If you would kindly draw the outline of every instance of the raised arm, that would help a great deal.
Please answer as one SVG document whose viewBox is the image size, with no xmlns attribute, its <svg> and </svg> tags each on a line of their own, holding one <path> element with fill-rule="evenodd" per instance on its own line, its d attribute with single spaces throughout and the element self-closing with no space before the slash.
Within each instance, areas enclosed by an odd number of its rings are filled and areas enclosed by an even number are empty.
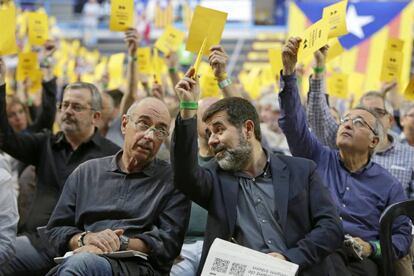
<svg viewBox="0 0 414 276">
<path fill-rule="evenodd" d="M 15 158 L 25 163 L 30 164 L 36 165 L 39 156 L 40 144 L 45 137 L 43 134 L 17 133 L 13 130 L 8 121 L 8 118 L 6 110 L 6 86 L 5 82 L 6 66 L 4 61 L 0 56 L 0 148 Z"/>
<path fill-rule="evenodd" d="M 322 144 L 326 145 L 333 149 L 336 148 L 336 134 L 339 126 L 331 114 L 329 108 L 325 95 L 325 62 L 328 50 L 328 46 L 325 46 L 314 53 L 315 63 L 314 74 L 310 78 L 310 89 L 308 97 L 308 101 L 307 116 L 309 125 L 313 132 Z"/>
<path fill-rule="evenodd" d="M 175 129 L 173 135 L 171 155 L 171 163 L 173 168 L 174 178 L 174 185 L 189 198 L 204 208 L 208 210 L 208 203 L 213 187 L 213 182 L 212 175 L 208 170 L 201 168 L 198 164 L 197 118 L 196 120 L 197 105 L 199 94 L 198 80 L 192 79 L 194 73 L 194 69 L 190 69 L 182 80 L 176 85 L 175 90 L 180 102 L 181 108 L 180 113 L 175 122 Z M 185 107 L 186 104 L 190 106 Z"/>
<path fill-rule="evenodd" d="M 128 29 L 125 33 L 125 37 L 124 41 L 125 41 L 128 47 L 128 54 L 127 77 L 127 88 L 123 97 L 121 101 L 120 108 L 120 115 L 126 114 L 126 113 L 129 108 L 134 102 L 136 100 L 138 80 L 137 69 L 137 54 L 136 54 L 139 42 L 139 38 L 138 33 L 135 29 Z"/>
<path fill-rule="evenodd" d="M 238 96 L 236 90 L 233 85 L 230 78 L 228 77 L 226 67 L 227 67 L 228 57 L 224 49 L 221 45 L 215 45 L 210 48 L 210 54 L 208 58 L 211 67 L 212 67 L 214 75 L 223 94 L 224 98 Z"/>
<path fill-rule="evenodd" d="M 281 116 L 279 120 L 279 124 L 287 138 L 290 150 L 293 155 L 308 158 L 314 160 L 317 164 L 323 154 L 327 153 L 325 148 L 309 130 L 307 125 L 305 112 L 301 104 L 295 74 L 295 67 L 297 60 L 297 56 L 298 50 L 301 40 L 300 38 L 290 38 L 287 43 L 283 46 L 282 53 L 283 69 L 282 76 L 281 76 L 283 88 L 279 95 L 281 106 Z"/>
</svg>

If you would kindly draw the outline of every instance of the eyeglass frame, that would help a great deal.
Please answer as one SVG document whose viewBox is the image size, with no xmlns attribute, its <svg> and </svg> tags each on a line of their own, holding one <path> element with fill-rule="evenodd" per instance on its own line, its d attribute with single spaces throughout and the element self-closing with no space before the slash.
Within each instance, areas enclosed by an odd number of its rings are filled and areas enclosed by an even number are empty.
<svg viewBox="0 0 414 276">
<path fill-rule="evenodd" d="M 132 122 L 135 130 L 144 131 L 144 133 L 149 133 L 147 132 L 153 131 L 156 138 L 161 141 L 170 135 L 169 131 L 152 126 L 150 126 L 141 120 L 136 121 L 132 120 L 132 115 L 127 115 L 128 121 Z M 160 135 L 156 133 L 161 133 L 160 132 L 165 134 Z M 141 123 L 142 127 L 137 126 Z"/>
<path fill-rule="evenodd" d="M 349 120 L 351 120 L 353 126 L 354 124 L 355 126 L 355 121 L 357 120 L 361 122 L 361 123 L 367 127 L 368 127 L 368 129 L 372 131 L 372 133 L 376 136 L 378 136 L 377 130 L 376 132 L 361 116 L 358 116 L 354 118 L 350 118 L 349 116 L 345 116 L 345 117 L 340 118 L 340 125 L 342 125 L 348 121 Z M 347 120 L 345 122 L 345 119 L 349 119 Z"/>
<path fill-rule="evenodd" d="M 56 107 L 59 111 L 66 110 L 70 107 L 73 108 L 71 109 L 77 113 L 79 113 L 86 110 L 96 111 L 94 108 L 90 107 L 84 106 L 78 103 L 69 102 L 65 102 L 69 105 L 67 107 L 63 109 L 63 104 L 64 102 L 60 102 L 56 104 Z"/>
</svg>

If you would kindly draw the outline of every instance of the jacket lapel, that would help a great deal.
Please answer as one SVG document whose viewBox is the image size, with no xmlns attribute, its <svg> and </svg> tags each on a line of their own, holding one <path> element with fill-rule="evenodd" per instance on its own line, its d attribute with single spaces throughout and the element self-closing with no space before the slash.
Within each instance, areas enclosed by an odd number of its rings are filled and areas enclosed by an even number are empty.
<svg viewBox="0 0 414 276">
<path fill-rule="evenodd" d="M 238 181 L 237 177 L 225 171 L 219 170 L 220 171 L 221 191 L 228 223 L 229 231 L 232 236 L 234 230 L 237 214 L 237 203 L 239 188 Z"/>
<path fill-rule="evenodd" d="M 272 154 L 270 161 L 271 162 L 272 180 L 274 186 L 275 198 L 276 211 L 278 216 L 278 221 L 283 231 L 285 230 L 287 211 L 289 196 L 289 172 L 285 163 L 280 160 L 276 155 Z"/>
</svg>

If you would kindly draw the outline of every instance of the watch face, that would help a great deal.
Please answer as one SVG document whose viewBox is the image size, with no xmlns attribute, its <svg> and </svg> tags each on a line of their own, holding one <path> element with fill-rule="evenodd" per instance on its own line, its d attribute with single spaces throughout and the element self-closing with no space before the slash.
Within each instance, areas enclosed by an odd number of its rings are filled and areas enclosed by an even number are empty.
<svg viewBox="0 0 414 276">
<path fill-rule="evenodd" d="M 120 244 L 121 242 L 120 249 L 120 250 L 124 251 L 125 250 L 128 248 L 129 240 L 130 239 L 126 236 L 124 235 L 120 235 L 122 236 L 119 236 Z"/>
</svg>

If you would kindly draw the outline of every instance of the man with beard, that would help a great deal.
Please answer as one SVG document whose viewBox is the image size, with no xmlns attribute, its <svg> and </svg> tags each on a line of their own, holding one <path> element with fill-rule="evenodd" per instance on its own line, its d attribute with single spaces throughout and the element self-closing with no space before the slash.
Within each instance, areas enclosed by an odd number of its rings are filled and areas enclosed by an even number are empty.
<svg viewBox="0 0 414 276">
<path fill-rule="evenodd" d="M 253 105 L 245 99 L 233 97 L 223 99 L 211 105 L 203 115 L 203 121 L 207 123 L 208 143 L 214 153 L 217 162 L 206 168 L 199 167 L 197 160 L 197 102 L 199 95 L 198 81 L 193 79 L 194 69 L 190 69 L 175 88 L 180 101 L 180 113 L 176 120 L 171 160 L 174 172 L 174 184 L 193 201 L 209 211 L 202 256 L 198 271 L 200 274 L 209 249 L 215 238 L 232 241 L 242 245 L 298 264 L 300 268 L 300 275 L 326 275 L 333 270 L 328 258 L 324 258 L 341 245 L 343 237 L 342 227 L 328 192 L 315 170 L 315 164 L 307 160 L 285 156 L 277 156 L 262 148 L 259 117 Z"/>
<path fill-rule="evenodd" d="M 72 83 L 65 88 L 62 102 L 58 106 L 61 130 L 55 135 L 49 130 L 39 133 L 16 133 L 9 124 L 6 113 L 6 103 L 5 99 L 6 91 L 5 78 L 6 70 L 4 62 L 0 59 L 0 148 L 13 157 L 27 164 L 35 165 L 36 169 L 37 180 L 35 197 L 26 222 L 22 227 L 22 235 L 17 237 L 15 246 L 16 254 L 8 264 L 0 268 L 0 275 L 42 275 L 54 265 L 52 258 L 54 254 L 45 240 L 40 238 L 37 232 L 37 227 L 46 225 L 53 210 L 68 176 L 78 165 L 89 159 L 111 155 L 118 151 L 118 147 L 101 136 L 94 125 L 100 116 L 101 104 L 101 97 L 99 92 L 93 84 L 85 83 Z"/>
<path fill-rule="evenodd" d="M 125 138 L 123 149 L 115 155 L 88 161 L 78 167 L 69 177 L 65 184 L 64 189 L 48 224 L 46 234 L 61 255 L 73 250 L 75 254 L 67 259 L 49 274 L 64 275 L 167 275 L 171 268 L 173 261 L 180 251 L 188 221 L 190 206 L 189 201 L 172 184 L 172 171 L 169 164 L 155 157 L 164 139 L 169 136 L 170 115 L 166 105 L 156 98 L 146 98 L 130 106 L 126 115 L 122 116 L 121 130 Z M 148 261 L 138 258 L 117 258 L 103 257 L 98 254 L 120 251 L 135 250 L 148 254 Z"/>
</svg>

